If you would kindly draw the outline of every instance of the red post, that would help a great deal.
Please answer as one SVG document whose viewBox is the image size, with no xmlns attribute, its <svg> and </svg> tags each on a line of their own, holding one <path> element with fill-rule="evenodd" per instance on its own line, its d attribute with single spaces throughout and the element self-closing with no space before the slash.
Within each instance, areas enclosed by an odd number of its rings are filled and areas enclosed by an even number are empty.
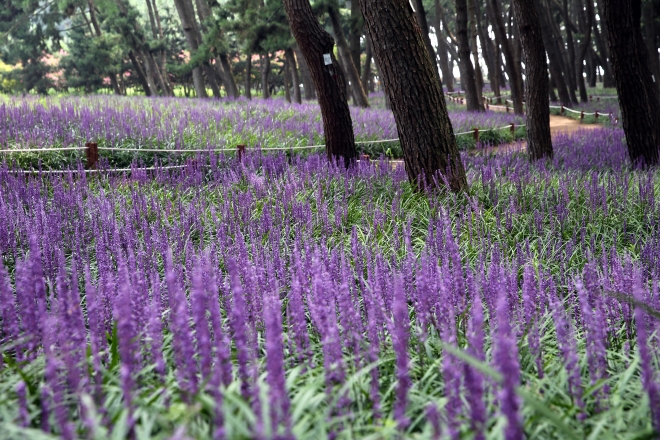
<svg viewBox="0 0 660 440">
<path fill-rule="evenodd" d="M 514 134 L 515 134 L 515 123 L 512 123 L 510 129 L 511 133 Z"/>
<path fill-rule="evenodd" d="M 474 128 L 473 137 L 476 143 L 480 142 L 479 141 L 479 130 L 478 128 Z"/>
<path fill-rule="evenodd" d="M 581 111 L 580 118 L 581 121 L 583 121 L 584 117 L 584 111 Z"/>
<path fill-rule="evenodd" d="M 366 162 L 370 162 L 370 155 L 366 154 L 362 154 L 360 158 L 360 160 Z"/>
<path fill-rule="evenodd" d="M 237 156 L 239 161 L 242 161 L 242 159 L 245 154 L 246 145 L 242 144 L 238 144 L 240 145 L 237 145 Z"/>
<path fill-rule="evenodd" d="M 95 142 L 89 142 L 85 144 L 86 150 L 87 168 L 91 170 L 97 168 L 98 158 L 98 144 Z"/>
<path fill-rule="evenodd" d="M 599 114 L 599 113 L 597 110 L 595 113 L 595 119 L 598 120 Z"/>
<path fill-rule="evenodd" d="M 507 102 L 506 105 L 506 112 L 509 113 L 509 106 Z"/>
</svg>

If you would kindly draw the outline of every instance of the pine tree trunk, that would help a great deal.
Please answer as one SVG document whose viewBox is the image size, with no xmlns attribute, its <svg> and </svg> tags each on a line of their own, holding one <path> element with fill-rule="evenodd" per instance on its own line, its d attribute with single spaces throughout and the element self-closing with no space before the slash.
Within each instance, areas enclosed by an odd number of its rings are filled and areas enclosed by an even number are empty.
<svg viewBox="0 0 660 440">
<path fill-rule="evenodd" d="M 653 82 L 652 73 L 649 66 L 648 56 L 640 28 L 641 0 L 622 1 L 616 0 L 604 0 L 603 3 L 608 32 L 608 43 L 613 71 L 630 159 L 632 163 L 641 163 L 647 165 L 657 165 L 660 146 L 660 103 L 657 82 Z"/>
<path fill-rule="evenodd" d="M 447 89 L 448 92 L 453 92 L 454 90 L 453 72 L 450 68 L 449 62 L 448 45 L 446 38 L 441 30 L 441 26 L 442 8 L 440 0 L 434 0 L 435 12 L 435 20 L 434 25 L 436 32 L 438 43 L 438 55 L 440 67 L 442 75 L 442 82 Z"/>
<path fill-rule="evenodd" d="M 329 6 L 328 12 L 333 31 L 344 71 L 348 79 L 353 96 L 357 105 L 362 108 L 369 108 L 369 103 L 366 93 L 362 85 L 358 71 L 353 61 L 350 50 L 342 29 L 339 14 L 335 7 Z"/>
<path fill-rule="evenodd" d="M 358 72 L 358 75 L 361 76 L 361 69 L 360 71 L 361 63 L 361 38 L 364 32 L 364 22 L 357 1 L 352 1 L 350 11 L 351 11 L 350 20 L 350 51 L 353 62 Z M 366 86 L 362 87 L 367 91 L 366 90 Z"/>
<path fill-rule="evenodd" d="M 522 77 L 520 73 L 520 66 L 515 63 L 512 47 L 507 37 L 504 23 L 501 11 L 499 5 L 499 0 L 489 0 L 492 11 L 494 22 L 494 30 L 498 46 L 501 46 L 505 61 L 505 68 L 509 78 L 510 87 L 511 91 L 514 110 L 515 114 L 522 114 L 523 110 L 522 99 L 523 99 L 522 82 Z"/>
<path fill-rule="evenodd" d="M 605 82 L 610 82 L 610 87 L 613 87 L 613 79 L 611 65 L 609 61 L 609 52 L 607 48 L 606 39 L 601 33 L 598 28 L 598 23 L 594 16 L 592 19 L 593 34 L 594 40 L 600 60 L 600 65 L 603 69 L 604 73 L 603 84 L 605 88 Z M 599 14 L 601 26 L 604 26 L 604 22 L 603 15 Z M 606 32 L 604 28 L 602 32 Z"/>
<path fill-rule="evenodd" d="M 140 54 L 130 50 L 128 53 L 130 59 L 137 74 L 138 79 L 144 90 L 146 96 L 152 96 L 154 93 L 145 71 L 144 70 L 140 62 Z"/>
<path fill-rule="evenodd" d="M 437 79 L 440 83 L 442 85 L 438 69 L 436 53 L 432 45 L 429 34 L 429 28 L 427 20 L 426 13 L 422 0 L 414 0 L 415 14 L 420 28 L 422 32 L 422 37 L 426 48 L 432 61 L 434 67 L 434 71 Z"/>
<path fill-rule="evenodd" d="M 301 101 L 300 81 L 296 59 L 293 49 L 290 47 L 285 50 L 285 55 L 288 62 L 291 73 L 291 76 L 293 84 L 293 101 L 298 104 L 301 104 L 302 100 Z"/>
<path fill-rule="evenodd" d="M 313 79 L 312 78 L 310 70 L 304 57 L 297 43 L 294 47 L 294 51 L 299 64 L 300 69 L 301 81 L 303 85 L 303 89 L 305 100 L 311 100 L 316 99 L 316 92 Z"/>
<path fill-rule="evenodd" d="M 272 96 L 270 94 L 269 81 L 271 66 L 270 58 L 270 54 L 266 53 L 265 55 L 260 55 L 260 62 L 261 77 L 262 99 L 268 99 Z"/>
<path fill-rule="evenodd" d="M 357 155 L 350 111 L 345 95 L 345 87 L 337 71 L 338 63 L 333 53 L 334 40 L 319 24 L 311 8 L 309 0 L 283 0 L 284 5 L 292 32 L 305 59 L 316 89 L 323 119 L 326 150 L 328 159 L 343 158 L 345 166 L 349 166 L 355 159 Z"/>
<path fill-rule="evenodd" d="M 362 70 L 361 80 L 363 87 L 367 93 L 372 90 L 372 85 L 371 60 L 373 56 L 372 50 L 372 46 L 369 37 L 366 37 L 365 40 L 365 62 L 364 66 Z"/>
<path fill-rule="evenodd" d="M 248 100 L 251 100 L 252 96 L 251 91 L 252 84 L 251 86 L 252 64 L 252 54 L 251 52 L 247 54 L 246 64 L 245 79 L 245 95 Z"/>
<path fill-rule="evenodd" d="M 434 65 L 424 45 L 422 34 L 408 0 L 359 0 L 373 47 L 374 53 L 383 76 L 386 92 L 390 99 L 404 155 L 404 159 L 409 180 L 419 187 L 440 185 L 443 179 L 454 192 L 467 189 L 467 181 L 439 82 L 435 80 Z"/>
<path fill-rule="evenodd" d="M 658 17 L 654 10 L 654 4 L 651 0 L 644 3 L 644 12 L 642 15 L 644 22 L 645 39 L 646 47 L 649 58 L 649 67 L 657 85 L 660 81 L 660 59 L 658 55 L 658 49 L 656 43 L 657 34 L 656 33 L 656 24 Z"/>
<path fill-rule="evenodd" d="M 561 104 L 565 106 L 569 106 L 571 101 L 565 79 L 563 75 L 561 67 L 560 54 L 558 53 L 556 43 L 553 38 L 549 23 L 550 18 L 547 10 L 543 5 L 539 5 L 537 10 L 540 22 L 540 28 L 549 61 L 549 69 L 551 73 L 554 84 L 557 88 Z"/>
<path fill-rule="evenodd" d="M 455 0 L 456 14 L 456 36 L 459 48 L 459 68 L 461 76 L 461 88 L 465 91 L 466 107 L 468 111 L 484 111 L 484 107 L 480 103 L 479 94 L 477 89 L 475 69 L 470 58 L 471 52 L 468 34 L 468 17 L 467 4 L 466 0 Z"/>
<path fill-rule="evenodd" d="M 500 96 L 499 83 L 499 78 L 495 66 L 493 41 L 487 37 L 483 24 L 483 17 L 480 5 L 480 1 L 475 1 L 476 19 L 476 23 L 480 44 L 481 44 L 483 57 L 486 63 L 491 90 L 496 96 Z"/>
<path fill-rule="evenodd" d="M 191 1 L 189 0 L 174 0 L 177 11 L 181 22 L 184 35 L 191 54 L 198 50 L 199 44 L 197 37 L 194 14 Z M 202 70 L 200 66 L 193 67 L 192 73 L 193 81 L 197 97 L 204 98 L 207 96 Z"/>
<path fill-rule="evenodd" d="M 579 47 L 579 51 L 576 68 L 578 85 L 580 94 L 580 99 L 584 102 L 588 102 L 588 98 L 584 76 L 584 64 L 591 41 L 591 32 L 593 15 L 593 0 L 586 0 L 586 19 L 581 9 L 581 3 L 577 3 L 580 7 L 578 10 L 578 16 L 580 24 L 580 28 L 582 35 Z"/>
<path fill-rule="evenodd" d="M 548 98 L 549 94 L 548 87 L 548 77 L 546 59 L 546 53 L 541 33 L 541 26 L 535 5 L 535 0 L 512 0 L 521 44 L 524 54 L 527 78 L 525 86 L 527 107 L 526 116 L 527 138 L 528 150 L 531 160 L 536 160 L 552 157 L 553 152 L 550 132 Z"/>
<path fill-rule="evenodd" d="M 484 104 L 483 99 L 484 78 L 479 61 L 479 52 L 477 44 L 477 39 L 478 35 L 476 23 L 476 2 L 473 0 L 467 0 L 468 8 L 468 25 L 469 33 L 468 31 L 470 45 L 475 73 L 475 82 L 477 89 L 477 96 L 479 104 L 483 107 Z"/>
</svg>

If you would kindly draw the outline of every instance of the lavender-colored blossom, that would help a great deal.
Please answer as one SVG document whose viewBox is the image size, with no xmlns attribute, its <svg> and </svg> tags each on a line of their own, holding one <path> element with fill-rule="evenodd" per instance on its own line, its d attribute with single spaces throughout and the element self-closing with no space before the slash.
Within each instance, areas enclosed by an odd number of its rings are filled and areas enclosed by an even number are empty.
<svg viewBox="0 0 660 440">
<path fill-rule="evenodd" d="M 508 316 L 509 308 L 509 302 L 505 291 L 500 290 L 497 306 L 497 327 L 494 337 L 494 345 L 493 362 L 495 367 L 502 376 L 502 381 L 498 396 L 501 412 L 507 420 L 504 436 L 507 440 L 522 440 L 524 436 L 520 412 L 520 400 L 515 390 L 520 384 L 520 368 L 518 358 L 518 349 Z"/>
<path fill-rule="evenodd" d="M 410 370 L 408 354 L 409 324 L 410 323 L 407 300 L 400 276 L 395 276 L 394 285 L 394 295 L 392 307 L 392 341 L 393 347 L 396 357 L 396 371 L 397 383 L 396 400 L 394 408 L 394 417 L 400 429 L 405 430 L 410 421 L 406 415 L 407 399 L 407 395 L 411 385 Z"/>
</svg>

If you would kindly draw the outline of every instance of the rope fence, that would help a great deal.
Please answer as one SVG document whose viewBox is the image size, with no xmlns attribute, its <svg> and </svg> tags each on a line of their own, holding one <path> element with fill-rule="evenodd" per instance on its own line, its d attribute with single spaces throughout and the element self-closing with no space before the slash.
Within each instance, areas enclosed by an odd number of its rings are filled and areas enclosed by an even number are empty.
<svg viewBox="0 0 660 440">
<path fill-rule="evenodd" d="M 549 105 L 549 108 L 554 109 L 560 109 L 560 115 L 564 116 L 565 112 L 568 112 L 580 115 L 580 120 L 583 121 L 585 116 L 594 116 L 597 121 L 600 116 L 608 115 L 616 126 L 618 123 L 618 118 L 614 117 L 612 112 L 601 112 L 597 111 L 593 112 L 587 112 L 570 108 L 562 105 L 558 106 Z M 509 103 L 513 104 L 513 100 L 507 99 L 504 101 L 505 105 L 500 105 L 492 104 L 493 100 L 501 98 L 505 96 L 509 96 L 511 95 L 504 95 L 497 97 L 490 97 L 482 96 L 485 102 L 485 109 L 504 109 L 508 114 L 512 108 Z M 460 90 L 459 92 L 447 93 L 446 97 L 453 102 L 461 104 L 465 103 L 464 98 L 460 96 Z M 618 98 L 615 96 L 596 96 L 598 102 L 600 98 L 607 99 Z M 592 101 L 593 96 L 589 96 L 589 100 Z M 455 93 L 459 97 L 454 97 Z M 523 105 L 525 105 L 525 101 L 523 101 Z"/>
</svg>

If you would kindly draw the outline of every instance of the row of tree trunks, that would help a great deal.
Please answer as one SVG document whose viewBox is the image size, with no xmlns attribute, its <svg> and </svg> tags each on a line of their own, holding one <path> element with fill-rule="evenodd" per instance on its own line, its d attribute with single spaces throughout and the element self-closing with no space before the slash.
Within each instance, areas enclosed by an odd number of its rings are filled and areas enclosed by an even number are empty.
<svg viewBox="0 0 660 440">
<path fill-rule="evenodd" d="M 422 36 L 424 44 L 428 52 L 430 59 L 433 60 L 434 72 L 438 81 L 442 85 L 438 70 L 436 61 L 436 53 L 432 45 L 429 34 L 429 28 L 427 20 L 426 13 L 422 0 L 414 0 L 415 13 L 419 26 L 422 31 Z"/>
<path fill-rule="evenodd" d="M 191 53 L 193 53 L 198 50 L 200 43 L 198 39 L 198 33 L 196 29 L 196 22 L 191 0 L 174 0 L 175 5 L 182 25 L 182 29 L 186 40 L 187 45 Z M 202 98 L 207 97 L 205 83 L 201 66 L 195 66 L 192 70 L 193 83 L 197 97 Z"/>
<path fill-rule="evenodd" d="M 516 114 L 523 114 L 523 106 L 522 101 L 523 97 L 522 84 L 522 76 L 520 70 L 520 65 L 515 62 L 513 49 L 507 36 L 503 19 L 499 6 L 499 0 L 487 0 L 490 4 L 494 22 L 493 28 L 496 38 L 497 43 L 502 49 L 505 61 L 505 67 L 509 80 L 513 104 L 513 109 Z"/>
<path fill-rule="evenodd" d="M 455 0 L 456 14 L 456 37 L 458 42 L 459 54 L 459 67 L 461 79 L 461 86 L 465 93 L 466 105 L 467 110 L 472 111 L 483 111 L 484 107 L 480 102 L 480 93 L 478 92 L 475 73 L 475 69 L 470 59 L 471 52 L 470 43 L 468 35 L 468 13 L 466 0 Z"/>
<path fill-rule="evenodd" d="M 448 92 L 453 92 L 454 88 L 453 73 L 449 65 L 449 51 L 446 39 L 441 30 L 442 26 L 442 22 L 441 18 L 443 14 L 442 8 L 440 0 L 434 0 L 435 14 L 435 21 L 433 24 L 436 30 L 438 45 L 438 56 L 442 78 L 442 82 L 447 89 Z"/>
</svg>

